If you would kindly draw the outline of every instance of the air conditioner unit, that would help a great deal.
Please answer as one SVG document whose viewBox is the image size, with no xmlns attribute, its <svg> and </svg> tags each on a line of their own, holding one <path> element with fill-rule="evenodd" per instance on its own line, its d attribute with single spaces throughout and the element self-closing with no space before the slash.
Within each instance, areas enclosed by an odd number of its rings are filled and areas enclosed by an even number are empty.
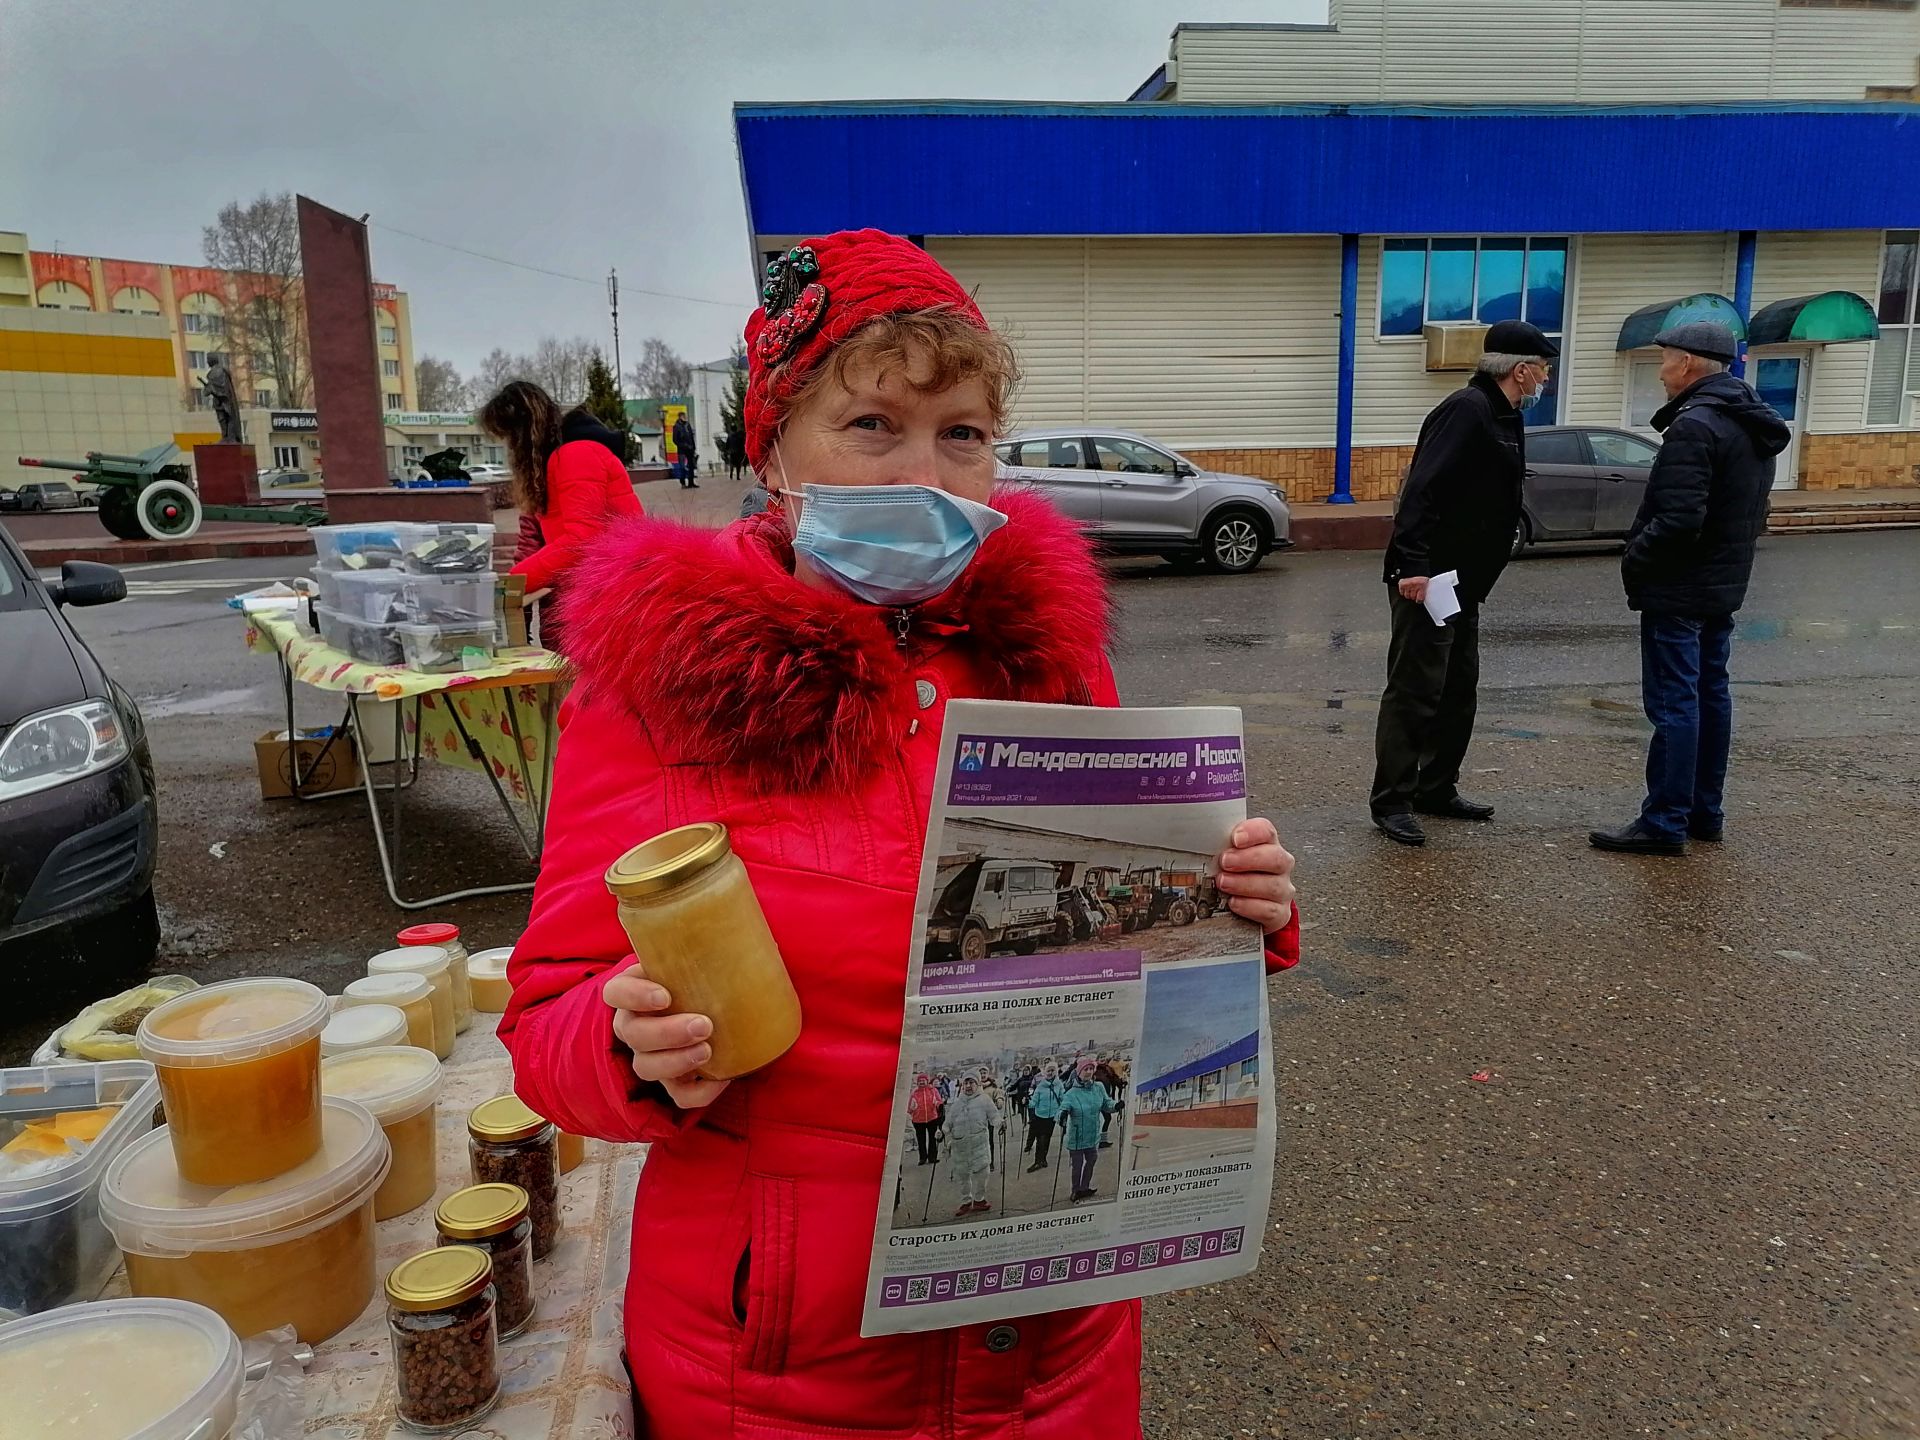
<svg viewBox="0 0 1920 1440">
<path fill-rule="evenodd" d="M 1427 345 L 1426 371 L 1472 371 L 1483 351 L 1489 326 L 1475 323 L 1425 324 L 1423 332 Z"/>
</svg>

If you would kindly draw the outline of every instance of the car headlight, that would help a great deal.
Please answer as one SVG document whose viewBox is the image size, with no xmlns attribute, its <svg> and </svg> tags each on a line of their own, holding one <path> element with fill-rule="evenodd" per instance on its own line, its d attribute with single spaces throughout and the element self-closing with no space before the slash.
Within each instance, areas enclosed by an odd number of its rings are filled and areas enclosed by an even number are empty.
<svg viewBox="0 0 1920 1440">
<path fill-rule="evenodd" d="M 108 768 L 128 757 L 130 740 L 116 710 L 106 701 L 93 700 L 24 718 L 0 742 L 0 801 L 20 798 Z"/>
<path fill-rule="evenodd" d="M 1288 498 L 1286 490 L 1282 485 L 1270 482 L 1270 487 L 1280 501 L 1285 502 Z"/>
</svg>

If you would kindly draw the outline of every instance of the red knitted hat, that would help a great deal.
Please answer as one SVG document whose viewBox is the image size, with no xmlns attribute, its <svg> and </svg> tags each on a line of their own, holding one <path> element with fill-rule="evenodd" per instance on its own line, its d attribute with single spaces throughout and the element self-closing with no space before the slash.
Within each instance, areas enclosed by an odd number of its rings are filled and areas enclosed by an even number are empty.
<svg viewBox="0 0 1920 1440">
<path fill-rule="evenodd" d="M 835 346 L 868 322 L 880 316 L 938 308 L 952 311 L 984 331 L 987 322 L 959 282 L 920 246 L 881 230 L 843 231 L 793 247 L 768 266 L 761 307 L 749 318 L 745 332 L 750 371 L 743 410 L 747 459 L 761 471 L 794 396 Z"/>
</svg>

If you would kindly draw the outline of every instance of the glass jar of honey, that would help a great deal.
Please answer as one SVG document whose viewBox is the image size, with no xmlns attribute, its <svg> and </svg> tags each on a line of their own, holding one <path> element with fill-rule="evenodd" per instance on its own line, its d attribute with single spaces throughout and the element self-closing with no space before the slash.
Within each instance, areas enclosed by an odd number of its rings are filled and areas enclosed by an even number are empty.
<svg viewBox="0 0 1920 1440">
<path fill-rule="evenodd" d="M 394 937 L 401 948 L 432 945 L 442 948 L 448 954 L 454 1013 L 455 1034 L 465 1033 L 471 1025 L 475 1008 L 473 1002 L 469 972 L 469 952 L 460 939 L 459 926 L 444 922 L 434 922 L 404 928 Z"/>
<path fill-rule="evenodd" d="M 605 883 L 615 897 L 620 920 L 648 978 L 667 988 L 675 1012 L 704 1014 L 712 1021 L 711 1057 L 698 1073 L 707 1078 L 727 1079 L 753 1072 L 784 1054 L 798 1036 L 801 1020 L 799 1001 L 742 862 L 733 852 L 725 826 L 704 822 L 669 831 L 627 852 L 606 872 Z"/>
<path fill-rule="evenodd" d="M 296 979 L 236 980 L 188 992 L 154 1009 L 141 1022 L 135 1039 L 141 1058 L 155 1065 L 173 1148 L 183 1179 L 201 1185 L 241 1185 L 277 1176 L 309 1160 L 321 1146 L 320 1037 L 331 1015 L 330 1001 L 318 988 Z"/>
<path fill-rule="evenodd" d="M 532 1226 L 529 1195 L 517 1185 L 499 1183 L 470 1186 L 449 1196 L 436 1209 L 436 1229 L 442 1245 L 470 1245 L 487 1250 L 492 1260 L 494 1282 L 498 1297 L 499 1338 L 511 1338 L 523 1332 L 532 1321 L 535 1306 L 532 1284 Z"/>
<path fill-rule="evenodd" d="M 451 1055 L 456 1031 L 451 965 L 446 951 L 439 946 L 422 945 L 396 948 L 376 955 L 367 962 L 367 976 L 410 972 L 425 977 L 432 984 L 433 1048 L 438 1058 L 445 1060 Z"/>
<path fill-rule="evenodd" d="M 406 1044 L 408 1033 L 406 1016 L 398 1007 L 381 1004 L 368 1004 L 341 1008 L 332 1015 L 321 1035 L 322 1060 L 357 1050 Z"/>
<path fill-rule="evenodd" d="M 430 1050 L 400 1045 L 359 1051 L 323 1060 L 321 1082 L 324 1095 L 352 1100 L 370 1111 L 385 1133 L 392 1155 L 391 1169 L 374 1197 L 374 1219 L 383 1220 L 411 1211 L 431 1199 L 437 1186 L 437 1101 L 443 1078 L 442 1069 Z"/>
<path fill-rule="evenodd" d="M 559 1175 L 556 1128 L 512 1094 L 483 1101 L 470 1112 L 468 1122 L 470 1167 L 474 1184 L 515 1184 L 527 1193 L 533 1228 L 533 1257 L 542 1260 L 552 1251 L 560 1230 Z"/>
<path fill-rule="evenodd" d="M 408 971 L 362 977 L 347 983 L 340 998 L 339 1009 L 365 1005 L 393 1006 L 401 1010 L 406 1020 L 406 1039 L 402 1043 L 436 1053 L 432 982 L 426 977 Z"/>
<path fill-rule="evenodd" d="M 447 1246 L 415 1255 L 395 1266 L 385 1285 L 396 1375 L 396 1414 L 408 1428 L 431 1435 L 465 1430 L 492 1410 L 499 1397 L 500 1379 L 497 1352 L 497 1301 L 490 1258 L 484 1250 L 468 1246 Z"/>
<path fill-rule="evenodd" d="M 472 953 L 468 962 L 470 985 L 476 1012 L 496 1014 L 504 1013 L 511 999 L 511 986 L 507 978 L 507 967 L 514 947 L 504 946 Z"/>
</svg>

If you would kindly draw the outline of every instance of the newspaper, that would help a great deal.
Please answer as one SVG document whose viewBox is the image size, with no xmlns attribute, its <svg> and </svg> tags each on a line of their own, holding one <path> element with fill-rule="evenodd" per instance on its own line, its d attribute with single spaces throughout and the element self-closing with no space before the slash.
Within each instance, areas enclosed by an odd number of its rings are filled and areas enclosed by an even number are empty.
<svg viewBox="0 0 1920 1440">
<path fill-rule="evenodd" d="M 863 1310 L 862 1335 L 924 1331 L 1217 1283 L 1256 1267 L 1269 1203 L 1276 1133 L 1262 934 L 1227 909 L 1215 883 L 1216 858 L 1246 811 L 1241 716 L 1234 708 L 1111 710 L 960 700 L 948 706 L 919 889 L 888 1154 Z"/>
</svg>

